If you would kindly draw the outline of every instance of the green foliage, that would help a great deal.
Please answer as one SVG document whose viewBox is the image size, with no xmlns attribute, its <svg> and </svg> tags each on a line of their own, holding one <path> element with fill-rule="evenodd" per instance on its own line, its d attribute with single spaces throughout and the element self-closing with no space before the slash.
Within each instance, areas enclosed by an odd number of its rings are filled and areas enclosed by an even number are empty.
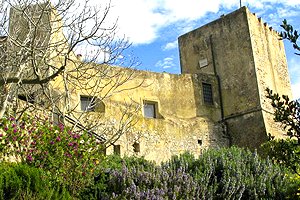
<svg viewBox="0 0 300 200">
<path fill-rule="evenodd" d="M 57 187 L 52 187 L 50 180 L 46 177 L 44 172 L 42 170 L 31 167 L 25 164 L 7 163 L 0 163 L 0 199 L 6 199 L 4 200 L 11 199 L 71 199 L 70 195 L 65 189 Z"/>
<path fill-rule="evenodd" d="M 152 169 L 155 165 L 155 163 L 144 159 L 143 157 L 131 157 L 125 156 L 122 158 L 121 156 L 117 155 L 107 155 L 101 162 L 99 166 L 102 169 L 114 169 L 121 170 L 124 165 L 125 165 L 129 168 L 136 167 L 138 167 L 142 169 L 148 170 Z"/>
<path fill-rule="evenodd" d="M 293 45 L 293 48 L 297 50 L 298 51 L 300 51 L 300 48 L 298 44 L 297 43 L 298 37 L 299 39 L 299 34 L 297 30 L 294 30 L 293 26 L 287 23 L 286 19 L 284 19 L 282 24 L 281 26 L 285 31 L 280 33 L 280 37 L 281 35 L 282 39 L 286 39 L 290 41 Z M 300 55 L 299 53 L 295 53 L 296 55 Z"/>
<path fill-rule="evenodd" d="M 192 155 L 188 153 L 174 157 L 169 161 L 159 166 L 154 165 L 148 168 L 140 167 L 139 164 L 130 166 L 126 166 L 125 162 L 122 163 L 122 169 L 115 168 L 103 172 L 92 187 L 87 188 L 81 196 L 87 199 L 284 199 L 288 197 L 292 198 L 300 185 L 291 178 L 289 172 L 275 165 L 269 160 L 262 159 L 255 153 L 234 147 L 233 148 L 216 150 L 209 150 L 197 159 Z"/>
<path fill-rule="evenodd" d="M 95 138 L 92 137 L 85 133 L 81 134 L 74 132 L 61 124 L 55 125 L 50 122 L 46 119 L 39 117 L 30 117 L 25 115 L 18 121 L 13 118 L 3 118 L 0 120 L 1 128 L 3 131 L 0 135 L 0 151 L 2 158 L 12 158 L 32 166 L 43 169 L 51 178 L 51 179 L 59 184 L 67 183 L 66 185 L 70 191 L 77 192 L 78 188 L 90 183 L 92 179 L 96 165 L 102 157 L 102 152 Z"/>
<path fill-rule="evenodd" d="M 273 94 L 272 90 L 268 89 L 266 89 L 267 93 L 267 98 L 271 99 L 271 104 L 275 110 L 274 115 L 274 119 L 276 122 L 280 122 L 283 126 L 283 128 L 287 131 L 287 135 L 291 138 L 294 138 L 298 140 L 298 144 L 300 144 L 300 103 L 297 101 L 290 101 L 290 100 L 287 95 L 282 95 L 282 97 L 280 97 L 277 93 Z"/>
<path fill-rule="evenodd" d="M 299 175 L 300 175 L 300 147 L 297 140 L 291 139 L 282 140 L 276 139 L 278 140 L 272 140 L 262 145 L 262 151 L 265 157 L 269 157 L 275 163 L 283 165 L 287 168 L 293 171 Z"/>
<path fill-rule="evenodd" d="M 173 157 L 168 166 L 173 169 L 178 169 L 185 166 L 185 170 L 199 183 L 201 183 L 201 188 L 200 192 L 203 198 L 232 199 L 261 199 L 268 198 L 277 199 L 275 198 L 283 199 L 289 193 L 295 190 L 294 186 L 285 174 L 287 172 L 272 164 L 270 160 L 266 159 L 262 159 L 255 153 L 235 147 L 227 149 L 215 150 L 210 150 L 205 153 L 196 160 L 192 155 L 186 154 L 179 156 Z"/>
</svg>

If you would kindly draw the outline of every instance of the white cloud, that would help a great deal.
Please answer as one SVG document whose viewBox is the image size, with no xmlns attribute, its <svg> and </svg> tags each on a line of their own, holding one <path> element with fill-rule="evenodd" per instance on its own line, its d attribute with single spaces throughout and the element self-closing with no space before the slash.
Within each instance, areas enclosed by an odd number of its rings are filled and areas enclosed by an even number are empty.
<svg viewBox="0 0 300 200">
<path fill-rule="evenodd" d="M 119 32 L 126 35 L 134 45 L 151 43 L 159 37 L 159 31 L 163 28 L 176 23 L 179 22 L 189 23 L 194 20 L 198 20 L 205 17 L 208 12 L 217 13 L 222 8 L 230 9 L 239 7 L 239 2 L 235 0 L 216 0 L 203 2 L 202 0 L 154 0 L 121 0 L 123 1 L 113 0 L 112 3 L 113 6 L 111 10 L 114 16 L 119 16 L 118 24 L 120 29 Z M 289 12 L 288 6 L 300 6 L 300 0 L 245 0 L 242 5 L 247 5 L 264 11 L 267 8 L 275 8 L 268 4 L 279 3 L 285 4 L 285 9 L 281 9 L 275 14 L 281 16 L 293 15 L 293 12 Z"/>
<path fill-rule="evenodd" d="M 121 38 L 125 35 L 134 45 L 144 44 L 148 44 L 160 37 L 159 33 L 163 28 L 179 23 L 183 24 L 182 29 L 193 21 L 203 19 L 206 17 L 208 12 L 217 13 L 222 8 L 224 8 L 232 10 L 239 7 L 239 1 L 235 0 L 216 0 L 203 2 L 203 0 L 137 0 L 111 0 L 111 7 L 106 21 L 106 25 L 114 23 L 117 18 L 118 20 L 118 34 Z M 289 9 L 292 7 L 294 8 L 300 5 L 300 0 L 243 0 L 242 3 L 251 7 L 261 10 L 261 12 L 265 12 L 266 9 L 274 9 L 274 7 L 269 4 L 278 3 L 282 3 L 283 8 L 279 8 L 274 15 L 275 18 L 286 16 L 290 16 L 298 13 Z M 90 1 L 90 5 L 101 7 L 103 12 L 109 0 L 103 0 L 101 1 Z M 75 0 L 79 3 L 82 1 Z M 178 30 L 179 34 L 182 30 Z"/>
<path fill-rule="evenodd" d="M 165 69 L 171 68 L 175 66 L 174 62 L 174 58 L 172 57 L 168 57 L 166 58 L 162 59 L 164 60 L 159 60 L 155 65 L 155 67 L 157 67 Z"/>
<path fill-rule="evenodd" d="M 165 51 L 174 49 L 178 47 L 178 42 L 176 39 L 175 41 L 168 43 L 161 48 Z"/>
</svg>

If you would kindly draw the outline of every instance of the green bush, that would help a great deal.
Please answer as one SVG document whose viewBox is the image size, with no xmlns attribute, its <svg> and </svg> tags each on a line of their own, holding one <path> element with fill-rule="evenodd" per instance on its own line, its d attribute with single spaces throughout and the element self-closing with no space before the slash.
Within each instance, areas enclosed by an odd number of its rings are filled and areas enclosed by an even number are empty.
<svg viewBox="0 0 300 200">
<path fill-rule="evenodd" d="M 56 185 L 52 185 L 49 179 L 42 170 L 29 166 L 25 164 L 15 163 L 0 163 L 0 199 L 6 199 L 4 200 L 11 199 L 71 199 L 69 194 L 63 187 L 59 187 Z"/>
<path fill-rule="evenodd" d="M 216 150 L 209 150 L 197 159 L 192 155 L 188 153 L 178 156 L 173 157 L 165 166 L 174 170 L 182 168 L 192 176 L 197 182 L 201 183 L 200 193 L 202 194 L 202 198 L 207 198 L 207 197 L 223 199 L 262 199 L 266 198 L 277 199 L 283 199 L 289 196 L 294 196 L 300 183 L 295 183 L 293 179 L 290 178 L 294 176 L 290 172 L 275 165 L 268 159 L 263 159 L 259 157 L 257 153 L 235 147 L 232 148 Z"/>
<path fill-rule="evenodd" d="M 115 162 L 118 158 L 112 159 L 114 168 L 104 171 L 92 187 L 86 188 L 82 197 L 90 199 L 279 199 L 296 198 L 296 192 L 299 185 L 288 171 L 277 166 L 267 159 L 262 159 L 255 153 L 235 147 L 217 150 L 209 150 L 201 155 L 198 159 L 188 153 L 179 156 L 175 156 L 169 161 L 159 166 L 143 167 L 147 162 L 141 160 L 141 164 L 135 160 L 134 162 Z"/>
<path fill-rule="evenodd" d="M 41 116 L 31 116 L 24 114 L 21 119 L 17 120 L 12 117 L 4 118 L 0 119 L 0 129 L 3 129 L 0 133 L 0 149 L 1 159 L 3 160 L 8 157 L 13 158 L 34 167 L 40 168 L 47 172 L 49 177 L 58 184 L 64 184 L 72 193 L 76 194 L 78 190 L 88 184 L 90 184 L 95 172 L 96 165 L 102 158 L 101 146 L 95 138 L 84 132 L 82 133 L 75 132 L 62 124 L 55 125 L 45 117 Z"/>
</svg>

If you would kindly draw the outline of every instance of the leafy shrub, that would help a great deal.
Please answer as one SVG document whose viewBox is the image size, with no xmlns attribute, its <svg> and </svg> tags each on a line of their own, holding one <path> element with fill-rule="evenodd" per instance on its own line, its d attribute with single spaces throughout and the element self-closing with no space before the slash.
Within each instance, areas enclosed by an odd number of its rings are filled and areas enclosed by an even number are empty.
<svg viewBox="0 0 300 200">
<path fill-rule="evenodd" d="M 44 172 L 39 169 L 34 168 L 29 166 L 25 164 L 7 163 L 0 163 L 0 199 L 71 199 L 69 193 L 64 189 L 57 186 L 53 186 L 48 178 L 46 177 Z"/>
<path fill-rule="evenodd" d="M 257 154 L 249 151 L 233 147 L 234 148 L 215 150 L 209 150 L 197 159 L 192 155 L 188 153 L 178 156 L 173 157 L 169 162 L 164 163 L 160 166 L 153 166 L 146 169 L 137 165 L 127 166 L 124 161 L 122 169 L 112 169 L 103 173 L 101 177 L 92 188 L 88 188 L 85 192 L 85 198 L 94 199 L 284 199 L 289 196 L 292 196 L 298 186 L 292 178 L 291 180 L 288 172 L 271 163 L 268 159 L 264 160 L 260 158 Z"/>
<path fill-rule="evenodd" d="M 147 160 L 142 157 L 133 157 L 135 156 L 130 157 L 126 156 L 122 157 L 119 155 L 108 155 L 101 161 L 100 165 L 99 165 L 101 169 L 116 169 L 121 170 L 124 164 L 130 169 L 131 168 L 135 166 L 136 167 L 144 169 L 147 171 L 155 166 L 155 163 Z"/>
<path fill-rule="evenodd" d="M 60 184 L 66 184 L 70 191 L 76 193 L 78 189 L 90 183 L 94 174 L 95 167 L 102 155 L 100 147 L 101 148 L 96 139 L 85 133 L 79 134 L 61 124 L 55 125 L 46 119 L 38 116 L 32 117 L 25 115 L 19 120 L 12 118 L 2 118 L 0 121 L 2 131 L 0 135 L 0 153 L 2 154 L 2 158 L 9 157 L 35 167 L 45 170 L 52 180 Z"/>
</svg>

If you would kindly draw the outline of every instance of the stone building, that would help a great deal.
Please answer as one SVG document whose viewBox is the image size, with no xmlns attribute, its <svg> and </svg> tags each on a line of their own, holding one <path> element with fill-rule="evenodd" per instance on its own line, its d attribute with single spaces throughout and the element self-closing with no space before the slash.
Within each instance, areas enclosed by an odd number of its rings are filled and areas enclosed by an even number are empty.
<svg viewBox="0 0 300 200">
<path fill-rule="evenodd" d="M 268 132 L 280 138 L 283 134 L 278 124 L 274 123 L 272 117 L 272 110 L 266 97 L 265 88 L 269 88 L 278 93 L 291 96 L 291 90 L 283 42 L 279 40 L 278 33 L 249 11 L 245 6 L 214 21 L 179 37 L 179 45 L 181 69 L 181 74 L 158 73 L 113 67 L 106 67 L 113 73 L 130 74 L 131 78 L 121 85 L 118 91 L 103 98 L 99 96 L 94 109 L 90 109 L 88 113 L 94 121 L 118 121 L 120 110 L 126 110 L 129 104 L 136 106 L 131 113 L 134 118 L 133 131 L 124 133 L 107 149 L 107 153 L 117 153 L 123 155 L 131 155 L 135 154 L 143 156 L 147 159 L 161 161 L 168 159 L 172 155 L 188 151 L 199 154 L 205 149 L 223 147 L 234 145 L 252 148 L 258 148 L 262 142 L 266 141 Z M 79 113 L 88 110 L 90 104 L 94 104 L 93 100 L 94 96 L 87 90 L 83 90 L 75 86 L 69 96 L 75 112 Z M 62 86 L 62 77 L 58 77 L 50 84 L 54 92 L 59 93 Z M 82 62 L 74 55 L 75 65 Z M 62 37 L 57 30 L 55 38 Z"/>
</svg>

